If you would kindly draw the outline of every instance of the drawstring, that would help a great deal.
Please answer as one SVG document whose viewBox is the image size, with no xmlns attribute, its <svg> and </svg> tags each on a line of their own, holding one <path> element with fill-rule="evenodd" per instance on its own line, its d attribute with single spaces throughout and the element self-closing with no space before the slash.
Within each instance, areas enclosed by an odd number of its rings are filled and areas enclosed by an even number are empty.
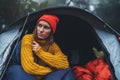
<svg viewBox="0 0 120 80">
<path fill-rule="evenodd" d="M 120 40 L 120 33 L 119 33 L 114 29 L 112 27 L 108 25 L 106 26 L 111 29 L 113 32 L 117 34 L 117 38 L 119 42 Z"/>
</svg>

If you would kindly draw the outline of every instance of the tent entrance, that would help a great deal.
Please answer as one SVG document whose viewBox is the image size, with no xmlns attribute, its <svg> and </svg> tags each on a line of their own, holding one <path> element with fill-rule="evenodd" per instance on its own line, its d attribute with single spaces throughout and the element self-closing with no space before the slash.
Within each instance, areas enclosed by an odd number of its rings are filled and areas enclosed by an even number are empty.
<svg viewBox="0 0 120 80">
<path fill-rule="evenodd" d="M 60 19 L 60 21 L 57 27 L 56 33 L 55 33 L 54 37 L 55 41 L 60 47 L 63 52 L 67 55 L 68 55 L 68 59 L 69 58 L 71 63 L 69 64 L 76 65 L 83 65 L 89 61 L 90 61 L 96 58 L 93 52 L 92 48 L 95 47 L 99 50 L 101 50 L 101 47 L 98 41 L 97 36 L 92 26 L 87 22 L 83 20 L 78 17 L 70 15 L 58 15 L 58 16 Z M 36 20 L 33 21 L 28 23 L 27 22 L 25 29 L 23 30 L 27 30 L 28 33 L 32 33 L 33 32 Z M 71 61 L 72 56 L 73 57 L 79 57 L 75 59 L 76 60 Z"/>
<path fill-rule="evenodd" d="M 60 18 L 60 23 L 58 25 L 57 30 L 55 36 L 55 40 L 61 48 L 62 49 L 64 53 L 68 55 L 71 63 L 73 65 L 83 65 L 87 62 L 92 60 L 96 58 L 93 52 L 92 48 L 95 47 L 99 50 L 101 50 L 101 47 L 99 43 L 98 44 L 98 40 L 94 30 L 93 29 L 91 25 L 89 25 L 89 23 L 85 21 L 80 19 L 80 18 L 73 16 L 65 15 L 61 15 L 59 16 Z M 72 58 L 72 62 L 71 60 Z"/>
</svg>

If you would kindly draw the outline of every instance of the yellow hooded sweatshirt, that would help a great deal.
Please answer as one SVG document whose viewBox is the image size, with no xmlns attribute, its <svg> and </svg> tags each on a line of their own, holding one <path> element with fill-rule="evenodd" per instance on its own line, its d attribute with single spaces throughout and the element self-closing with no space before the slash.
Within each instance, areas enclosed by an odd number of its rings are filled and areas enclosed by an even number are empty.
<svg viewBox="0 0 120 80">
<path fill-rule="evenodd" d="M 48 50 L 49 51 L 44 51 L 44 47 L 40 46 L 42 47 L 39 47 L 33 54 L 32 48 L 32 44 L 34 40 L 33 35 L 34 34 L 28 34 L 24 36 L 22 40 L 21 51 L 21 64 L 23 68 L 25 71 L 26 72 L 33 75 L 40 76 L 38 75 L 42 76 L 47 74 L 51 72 L 55 69 L 65 69 L 69 67 L 69 65 L 68 60 L 66 55 L 64 55 L 58 46 L 55 42 L 52 44 L 50 46 Z M 34 54 L 41 60 L 39 64 L 35 62 L 35 58 L 33 55 Z"/>
</svg>

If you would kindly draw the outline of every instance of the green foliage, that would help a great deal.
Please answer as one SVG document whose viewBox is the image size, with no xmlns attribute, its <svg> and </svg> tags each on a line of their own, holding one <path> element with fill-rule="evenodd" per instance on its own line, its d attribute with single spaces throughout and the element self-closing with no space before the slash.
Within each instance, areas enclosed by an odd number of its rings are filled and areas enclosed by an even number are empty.
<svg viewBox="0 0 120 80">
<path fill-rule="evenodd" d="M 45 8 L 52 7 L 61 6 L 59 5 L 65 6 L 67 4 L 66 1 L 67 0 L 0 0 L 0 24 L 1 22 L 4 23 L 9 24 L 15 21 L 19 18 L 24 16 L 25 15 L 29 12 L 29 13 L 37 11 Z M 116 29 L 120 31 L 120 26 L 119 24 L 120 20 L 119 16 L 120 12 L 120 0 L 71 0 L 71 3 L 72 2 L 74 7 L 78 7 L 80 8 L 89 10 L 90 12 L 95 14 L 100 17 L 100 18 L 104 20 L 103 21 L 107 23 Z M 90 9 L 91 4 L 93 9 Z"/>
<path fill-rule="evenodd" d="M 61 4 L 65 1 L 63 0 L 0 0 L 0 16 L 4 17 L 6 25 L 7 24 L 9 24 L 15 21 L 19 18 L 22 17 L 28 13 L 34 12 L 48 7 L 58 6 L 58 4 Z"/>
</svg>

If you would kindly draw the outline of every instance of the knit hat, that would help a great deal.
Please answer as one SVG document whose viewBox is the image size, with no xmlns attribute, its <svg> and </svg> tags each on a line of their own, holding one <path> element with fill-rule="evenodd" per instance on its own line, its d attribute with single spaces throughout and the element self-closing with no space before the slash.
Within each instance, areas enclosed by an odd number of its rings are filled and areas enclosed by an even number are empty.
<svg viewBox="0 0 120 80">
<path fill-rule="evenodd" d="M 59 22 L 59 18 L 57 16 L 48 14 L 44 14 L 44 15 L 40 17 L 37 21 L 38 24 L 39 22 L 39 21 L 43 20 L 47 22 L 48 22 L 51 27 L 53 31 L 53 33 L 55 33 L 57 24 Z"/>
</svg>

